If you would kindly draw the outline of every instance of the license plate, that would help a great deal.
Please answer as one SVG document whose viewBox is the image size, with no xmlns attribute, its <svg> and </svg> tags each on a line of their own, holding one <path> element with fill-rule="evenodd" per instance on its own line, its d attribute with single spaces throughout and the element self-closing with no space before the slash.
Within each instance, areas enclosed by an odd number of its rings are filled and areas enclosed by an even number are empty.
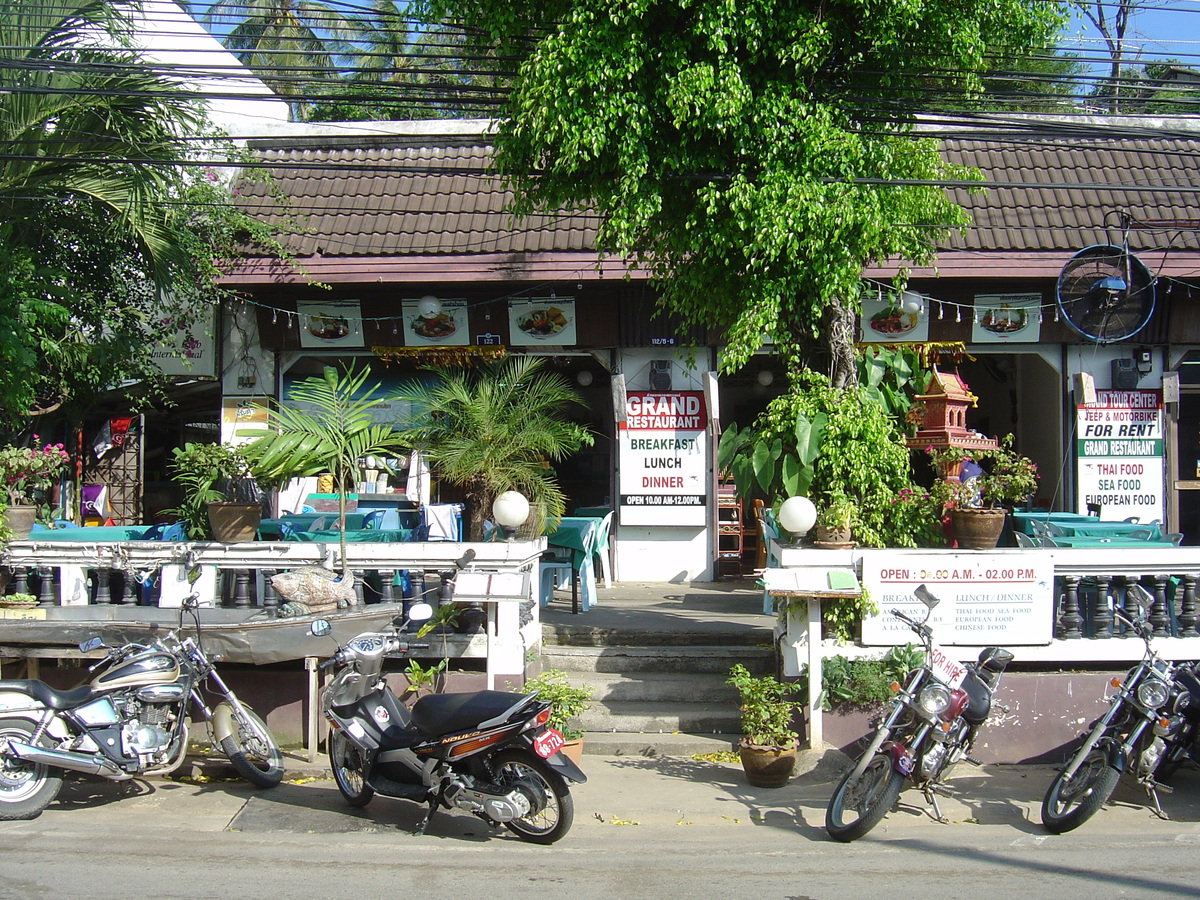
<svg viewBox="0 0 1200 900">
<path fill-rule="evenodd" d="M 967 671 L 966 667 L 951 657 L 938 645 L 934 644 L 931 649 L 929 660 L 931 669 L 935 677 L 940 681 L 953 689 L 959 687 L 965 678 Z"/>
<path fill-rule="evenodd" d="M 561 734 L 556 730 L 552 728 L 547 728 L 544 732 L 536 737 L 533 742 L 535 750 L 541 757 L 548 758 L 558 751 L 565 745 L 565 741 Z"/>
</svg>

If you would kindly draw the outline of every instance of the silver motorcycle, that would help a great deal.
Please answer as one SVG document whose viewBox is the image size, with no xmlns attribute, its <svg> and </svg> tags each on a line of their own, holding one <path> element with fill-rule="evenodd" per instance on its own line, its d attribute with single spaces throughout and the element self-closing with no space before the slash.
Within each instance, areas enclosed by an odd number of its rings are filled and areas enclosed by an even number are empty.
<svg viewBox="0 0 1200 900">
<path fill-rule="evenodd" d="M 182 764 L 188 748 L 188 718 L 204 720 L 213 744 L 219 746 L 242 777 L 262 789 L 278 785 L 283 775 L 282 754 L 264 721 L 236 697 L 214 668 L 220 658 L 208 656 L 201 644 L 195 594 L 182 603 L 179 626 L 150 644 L 132 643 L 109 649 L 105 657 L 89 669 L 91 681 L 72 690 L 58 690 L 38 680 L 0 680 L 0 820 L 34 819 L 55 799 L 61 787 L 63 770 L 96 775 L 115 781 L 172 772 Z M 106 647 L 98 636 L 78 645 L 83 653 Z M 190 613 L 196 626 L 196 636 L 182 635 L 185 613 Z"/>
</svg>

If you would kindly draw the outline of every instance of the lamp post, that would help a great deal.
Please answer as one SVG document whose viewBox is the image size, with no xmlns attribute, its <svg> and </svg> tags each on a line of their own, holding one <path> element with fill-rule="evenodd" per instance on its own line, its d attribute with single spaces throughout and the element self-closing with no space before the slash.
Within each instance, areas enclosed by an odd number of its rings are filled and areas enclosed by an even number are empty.
<svg viewBox="0 0 1200 900">
<path fill-rule="evenodd" d="M 499 494 L 494 501 L 492 508 L 493 516 L 500 527 L 505 540 L 510 541 L 514 539 L 517 528 L 526 522 L 529 516 L 530 508 L 527 498 L 519 492 L 511 490 Z"/>
<path fill-rule="evenodd" d="M 813 526 L 816 520 L 816 510 L 814 505 L 807 497 L 795 496 L 787 499 L 781 504 L 778 514 L 778 520 L 781 527 L 792 535 L 792 547 L 799 546 L 800 542 Z"/>
</svg>

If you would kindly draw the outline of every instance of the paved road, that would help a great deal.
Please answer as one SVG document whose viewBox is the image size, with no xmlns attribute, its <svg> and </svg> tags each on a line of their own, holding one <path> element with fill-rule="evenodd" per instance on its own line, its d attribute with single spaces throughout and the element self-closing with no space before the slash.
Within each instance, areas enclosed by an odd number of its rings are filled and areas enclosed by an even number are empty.
<svg viewBox="0 0 1200 900">
<path fill-rule="evenodd" d="M 227 898 L 253 896 L 331 900 L 402 896 L 464 900 L 472 895 L 593 898 L 764 898 L 830 900 L 846 897 L 929 898 L 987 897 L 1080 898 L 1200 896 L 1200 771 L 1181 774 L 1178 792 L 1164 801 L 1174 818 L 1166 823 L 1150 815 L 1138 790 L 1122 784 L 1110 806 L 1076 833 L 1048 836 L 1038 823 L 1038 807 L 1052 771 L 1043 767 L 962 767 L 954 781 L 960 796 L 942 801 L 949 824 L 938 824 L 923 812 L 920 794 L 907 790 L 897 809 L 870 836 L 850 846 L 831 842 L 823 830 L 824 809 L 840 760 L 827 759 L 780 790 L 748 787 L 738 766 L 678 758 L 584 757 L 589 783 L 575 790 L 575 828 L 550 849 L 527 845 L 462 813 L 439 812 L 425 837 L 408 834 L 422 813 L 414 804 L 377 798 L 364 810 L 348 809 L 330 780 L 301 778 L 262 793 L 236 780 L 138 782 L 126 787 L 90 778 L 73 778 L 55 804 L 35 821 L 0 823 L 0 898 L 86 897 Z"/>
</svg>

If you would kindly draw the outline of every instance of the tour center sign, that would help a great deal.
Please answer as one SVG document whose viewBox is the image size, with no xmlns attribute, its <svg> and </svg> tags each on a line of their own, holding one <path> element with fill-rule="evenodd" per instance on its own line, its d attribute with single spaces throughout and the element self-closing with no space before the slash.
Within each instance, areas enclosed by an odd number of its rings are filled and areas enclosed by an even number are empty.
<svg viewBox="0 0 1200 900">
<path fill-rule="evenodd" d="M 1142 522 L 1164 519 L 1165 476 L 1162 397 L 1159 390 L 1097 390 L 1097 402 L 1077 407 L 1077 452 L 1078 512 L 1086 514 L 1088 504 L 1100 504 L 1103 519 L 1117 521 L 1136 516 Z"/>
<path fill-rule="evenodd" d="M 626 421 L 619 423 L 620 497 L 620 524 L 625 525 L 706 525 L 706 517 L 707 416 L 703 392 L 629 392 L 626 401 Z"/>
<path fill-rule="evenodd" d="M 926 606 L 914 596 L 914 590 L 923 583 L 940 601 L 928 619 L 936 642 L 946 645 L 975 646 L 1046 645 L 1052 641 L 1053 565 L 1049 552 L 1031 550 L 1020 553 L 963 553 L 949 552 L 921 554 L 863 551 L 861 586 L 880 611 L 875 616 L 863 617 L 861 642 L 868 646 L 891 646 L 917 642 L 916 636 L 906 624 L 888 613 L 895 608 L 918 621 L 925 619 Z"/>
</svg>

